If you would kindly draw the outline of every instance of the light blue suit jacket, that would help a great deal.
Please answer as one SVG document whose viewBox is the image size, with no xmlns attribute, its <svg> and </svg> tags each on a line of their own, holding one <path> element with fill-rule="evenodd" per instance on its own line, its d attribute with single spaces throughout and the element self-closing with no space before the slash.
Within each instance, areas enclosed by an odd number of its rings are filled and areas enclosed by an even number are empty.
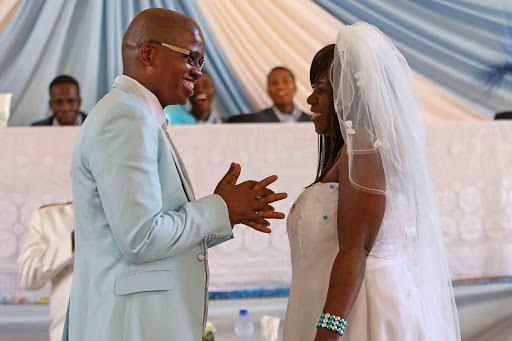
<svg viewBox="0 0 512 341">
<path fill-rule="evenodd" d="M 217 194 L 190 201 L 161 126 L 146 107 L 130 90 L 115 82 L 114 87 L 91 111 L 75 142 L 72 159 L 72 175 L 76 245 L 74 274 L 66 328 L 71 341 L 92 340 L 96 341 L 189 340 L 201 340 L 207 312 L 208 280 L 207 248 L 232 238 L 232 230 L 225 203 Z"/>
</svg>

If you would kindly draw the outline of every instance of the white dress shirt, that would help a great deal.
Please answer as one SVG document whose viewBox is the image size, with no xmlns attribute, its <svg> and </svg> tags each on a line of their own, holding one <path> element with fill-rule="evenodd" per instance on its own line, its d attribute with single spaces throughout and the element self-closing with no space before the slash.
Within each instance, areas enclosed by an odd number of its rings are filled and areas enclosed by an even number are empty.
<svg viewBox="0 0 512 341">
<path fill-rule="evenodd" d="M 81 126 L 83 122 L 82 116 L 81 113 L 79 113 L 75 121 L 74 125 L 77 126 Z M 55 126 L 60 126 L 59 122 L 58 122 L 57 118 L 54 117 L 52 121 L 52 125 Z"/>
<path fill-rule="evenodd" d="M 24 246 L 20 253 L 18 260 L 19 272 L 19 284 L 27 290 L 38 290 L 45 286 L 47 282 L 51 280 L 50 305 L 50 326 L 49 331 L 50 341 L 62 340 L 62 334 L 69 298 L 72 280 L 74 255 L 72 248 L 71 234 L 74 229 L 73 218 L 73 204 L 67 204 L 59 204 L 43 207 L 34 212 L 29 225 L 29 233 Z"/>
<path fill-rule="evenodd" d="M 210 111 L 210 114 L 206 120 L 197 120 L 197 124 L 218 124 L 222 123 L 222 119 L 221 119 L 220 115 L 216 114 L 218 113 L 214 111 Z"/>
<path fill-rule="evenodd" d="M 275 106 L 272 107 L 272 109 L 281 123 L 293 123 L 298 122 L 298 121 L 302 114 L 302 112 L 294 105 L 293 109 L 291 113 L 292 114 L 283 113 Z"/>
</svg>

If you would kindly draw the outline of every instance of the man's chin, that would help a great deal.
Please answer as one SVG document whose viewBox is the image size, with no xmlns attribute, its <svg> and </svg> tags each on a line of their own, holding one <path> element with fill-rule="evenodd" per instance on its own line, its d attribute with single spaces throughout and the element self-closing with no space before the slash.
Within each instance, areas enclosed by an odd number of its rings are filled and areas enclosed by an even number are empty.
<svg viewBox="0 0 512 341">
<path fill-rule="evenodd" d="M 274 101 L 274 104 L 277 105 L 281 105 L 285 106 L 286 105 L 293 104 L 293 100 L 290 101 L 288 100 L 284 101 Z"/>
<path fill-rule="evenodd" d="M 74 125 L 76 121 L 76 117 L 74 118 L 65 119 L 59 120 L 57 118 L 57 120 L 60 126 L 61 125 Z"/>
<path fill-rule="evenodd" d="M 187 96 L 183 97 L 185 98 L 180 98 L 177 104 L 181 105 L 182 106 L 186 105 L 189 97 Z"/>
<path fill-rule="evenodd" d="M 182 106 L 186 104 L 188 100 L 188 96 L 184 95 L 186 96 L 181 96 L 177 98 L 168 99 L 166 102 L 162 101 L 164 105 L 164 109 L 167 106 L 178 105 L 182 105 Z"/>
</svg>

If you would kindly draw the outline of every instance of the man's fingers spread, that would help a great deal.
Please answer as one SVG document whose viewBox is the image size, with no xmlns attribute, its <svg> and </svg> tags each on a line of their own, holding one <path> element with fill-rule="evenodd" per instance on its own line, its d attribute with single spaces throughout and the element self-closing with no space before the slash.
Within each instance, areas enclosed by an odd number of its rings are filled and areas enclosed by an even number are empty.
<svg viewBox="0 0 512 341">
<path fill-rule="evenodd" d="M 263 225 L 259 224 L 249 220 L 239 220 L 238 222 L 241 224 L 243 224 L 261 232 L 266 233 L 271 233 L 271 230 L 267 227 Z"/>
<path fill-rule="evenodd" d="M 259 199 L 257 200 L 268 203 L 272 203 L 277 201 L 282 200 L 287 198 L 287 193 L 276 193 L 266 196 L 262 197 Z"/>
<path fill-rule="evenodd" d="M 279 178 L 275 175 L 272 175 L 262 180 L 256 184 L 253 188 L 254 189 L 265 187 L 266 187 L 276 181 Z"/>
<path fill-rule="evenodd" d="M 258 231 L 265 233 L 271 233 L 271 230 L 267 227 L 260 224 L 259 224 L 249 221 L 247 225 Z"/>
<path fill-rule="evenodd" d="M 260 202 L 256 202 L 254 206 L 254 210 L 257 211 L 273 211 L 275 210 L 272 206 L 267 204 L 267 203 Z"/>
<path fill-rule="evenodd" d="M 259 216 L 256 212 L 254 212 L 250 215 L 249 220 L 258 224 L 260 224 L 264 226 L 269 226 L 270 224 L 269 222 L 264 219 L 264 218 Z"/>
<path fill-rule="evenodd" d="M 252 191 L 252 193 L 255 198 L 262 197 L 270 195 L 274 193 L 272 190 L 265 188 L 259 188 L 257 189 Z"/>
<path fill-rule="evenodd" d="M 235 163 L 232 163 L 229 170 L 228 171 L 225 175 L 220 181 L 219 183 L 236 184 L 237 181 L 241 171 L 241 166 Z"/>
<path fill-rule="evenodd" d="M 252 180 L 247 180 L 240 184 L 241 185 L 245 186 L 250 189 L 254 188 L 254 187 L 257 183 L 256 181 Z"/>
<path fill-rule="evenodd" d="M 283 219 L 285 218 L 285 214 L 280 212 L 268 211 L 259 211 L 256 213 L 266 219 Z"/>
</svg>

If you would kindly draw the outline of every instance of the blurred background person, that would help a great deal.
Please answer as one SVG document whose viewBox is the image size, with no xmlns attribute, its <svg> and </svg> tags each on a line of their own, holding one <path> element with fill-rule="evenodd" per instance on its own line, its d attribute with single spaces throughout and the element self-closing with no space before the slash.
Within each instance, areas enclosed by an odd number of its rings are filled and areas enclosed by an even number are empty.
<svg viewBox="0 0 512 341">
<path fill-rule="evenodd" d="M 213 81 L 211 77 L 207 72 L 203 70 L 203 76 L 195 83 L 194 94 L 189 99 L 191 104 L 191 108 L 190 112 L 196 120 L 196 124 L 208 124 L 221 123 L 223 122 L 222 118 L 212 107 L 212 101 L 214 100 L 216 93 Z"/>
<path fill-rule="evenodd" d="M 294 96 L 297 91 L 294 74 L 287 68 L 279 65 L 271 70 L 267 77 L 267 91 L 273 102 L 273 106 L 256 113 L 234 116 L 229 118 L 227 122 L 234 123 L 269 122 L 293 123 L 296 122 L 307 122 L 311 121 L 311 116 L 298 109 L 293 100 Z"/>
<path fill-rule="evenodd" d="M 183 107 L 185 106 L 177 105 L 169 105 L 164 108 L 164 112 L 167 119 L 170 125 L 192 125 L 196 123 L 196 119 Z"/>
<path fill-rule="evenodd" d="M 222 117 L 214 107 L 213 103 L 216 93 L 213 81 L 211 77 L 207 72 L 203 70 L 203 76 L 194 84 L 194 94 L 189 99 L 189 101 L 186 106 L 177 105 L 167 106 L 164 111 L 171 125 L 211 124 L 222 123 L 224 121 Z"/>
<path fill-rule="evenodd" d="M 74 251 L 74 239 L 73 206 L 71 202 L 63 204 L 55 204 L 43 206 L 33 213 L 29 226 L 28 236 L 18 258 L 18 265 L 19 269 L 18 280 L 20 285 L 27 290 L 40 290 L 51 280 L 51 289 L 49 302 L 50 316 L 49 339 L 53 341 L 61 340 L 73 275 Z"/>
<path fill-rule="evenodd" d="M 50 95 L 49 106 L 52 112 L 52 116 L 42 120 L 34 122 L 30 125 L 35 126 L 42 126 L 81 125 L 85 119 L 87 115 L 80 111 L 81 101 L 78 82 L 73 77 L 66 75 L 60 75 L 53 80 L 50 85 L 49 90 Z"/>
<path fill-rule="evenodd" d="M 508 119 L 512 119 L 512 112 L 499 112 L 501 113 L 496 113 L 494 118 L 495 120 Z"/>
</svg>

